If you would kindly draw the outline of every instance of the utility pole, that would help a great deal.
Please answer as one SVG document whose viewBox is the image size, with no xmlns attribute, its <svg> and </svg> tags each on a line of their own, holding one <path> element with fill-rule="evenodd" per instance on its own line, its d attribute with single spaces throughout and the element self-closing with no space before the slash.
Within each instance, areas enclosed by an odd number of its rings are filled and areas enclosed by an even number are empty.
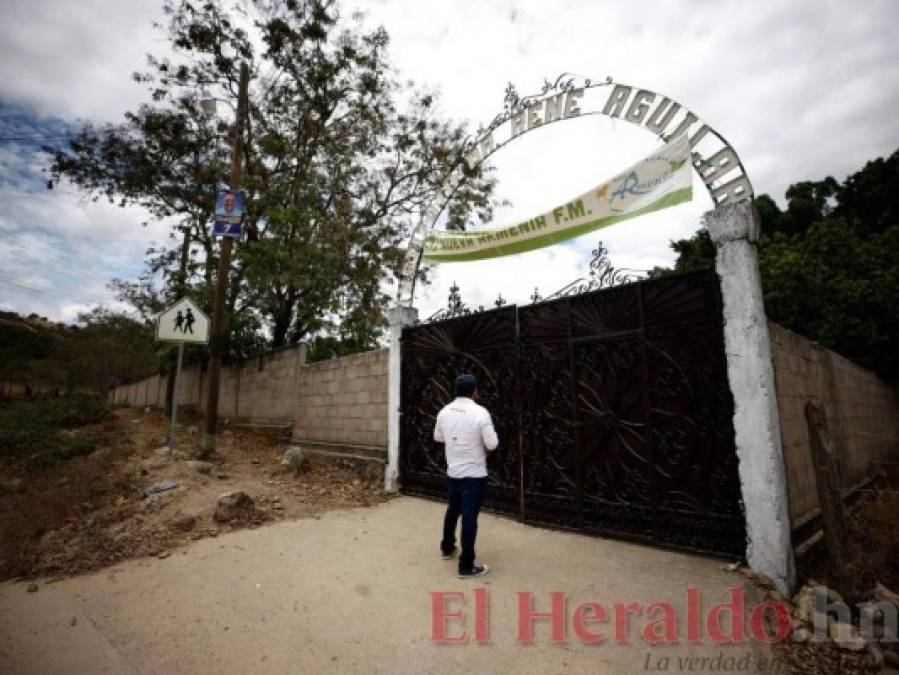
<svg viewBox="0 0 899 675">
<path fill-rule="evenodd" d="M 233 241 L 232 237 L 221 237 L 221 249 L 214 293 L 210 347 L 210 355 L 208 365 L 208 390 L 205 423 L 204 453 L 214 452 L 217 429 L 217 418 L 222 356 L 227 339 L 226 297 L 229 283 L 229 274 Z M 242 131 L 247 116 L 248 108 L 249 69 L 245 61 L 240 68 L 238 103 L 234 134 L 230 175 L 230 189 L 235 190 L 239 189 L 242 175 L 243 151 Z"/>
</svg>

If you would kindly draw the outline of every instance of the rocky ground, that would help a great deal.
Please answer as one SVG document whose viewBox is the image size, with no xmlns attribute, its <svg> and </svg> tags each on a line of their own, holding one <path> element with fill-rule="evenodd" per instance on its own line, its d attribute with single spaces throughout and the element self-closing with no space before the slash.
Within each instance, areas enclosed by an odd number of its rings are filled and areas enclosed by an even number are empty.
<svg viewBox="0 0 899 675">
<path fill-rule="evenodd" d="M 873 617 L 873 635 L 862 634 L 857 613 L 851 616 L 848 622 L 839 621 L 836 613 L 816 614 L 815 594 L 820 593 L 829 605 L 846 603 L 839 593 L 812 578 L 790 599 L 778 592 L 770 581 L 744 568 L 740 571 L 758 586 L 768 599 L 782 605 L 788 614 L 791 624 L 788 639 L 776 643 L 772 646 L 781 666 L 780 672 L 788 672 L 797 675 L 817 675 L 823 673 L 854 675 L 878 672 L 899 674 L 899 654 L 896 650 L 896 637 L 882 611 Z M 881 585 L 862 601 L 883 602 L 899 610 L 899 597 Z M 769 635 L 777 633 L 773 617 L 768 616 Z M 815 635 L 818 630 L 822 632 L 821 636 Z"/>
<path fill-rule="evenodd" d="M 96 451 L 46 471 L 18 477 L 0 498 L 0 578 L 62 577 L 98 569 L 126 559 L 147 556 L 167 557 L 177 547 L 227 531 L 285 519 L 314 518 L 331 509 L 373 505 L 387 499 L 381 489 L 380 464 L 367 468 L 307 456 L 297 470 L 281 465 L 289 446 L 249 433 L 221 433 L 215 455 L 207 463 L 192 459 L 190 452 L 200 445 L 199 429 L 188 422 L 179 435 L 179 449 L 173 457 L 165 446 L 166 422 L 160 412 L 118 408 L 103 424 L 71 433 L 103 433 L 104 442 Z M 219 505 L 220 496 L 232 494 Z"/>
</svg>

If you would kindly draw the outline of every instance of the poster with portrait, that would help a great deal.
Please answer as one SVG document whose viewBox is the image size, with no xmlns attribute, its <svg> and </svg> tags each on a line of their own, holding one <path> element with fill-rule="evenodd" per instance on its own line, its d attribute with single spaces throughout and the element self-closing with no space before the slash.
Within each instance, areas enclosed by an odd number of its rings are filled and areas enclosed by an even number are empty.
<svg viewBox="0 0 899 675">
<path fill-rule="evenodd" d="M 239 238 L 242 233 L 242 226 L 245 196 L 242 190 L 225 190 L 219 192 L 216 200 L 213 236 Z"/>
</svg>

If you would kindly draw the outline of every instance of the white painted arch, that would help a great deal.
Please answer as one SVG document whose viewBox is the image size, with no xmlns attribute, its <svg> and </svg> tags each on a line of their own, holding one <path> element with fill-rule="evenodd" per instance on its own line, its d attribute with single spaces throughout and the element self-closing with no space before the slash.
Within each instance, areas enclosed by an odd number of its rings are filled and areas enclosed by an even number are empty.
<svg viewBox="0 0 899 675">
<path fill-rule="evenodd" d="M 620 119 L 645 129 L 664 142 L 685 133 L 690 139 L 693 166 L 717 207 L 753 198 L 752 185 L 736 152 L 723 136 L 689 109 L 673 99 L 649 90 L 615 82 L 610 79 L 595 80 L 565 73 L 551 82 L 546 80 L 539 93 L 520 98 L 511 84 L 507 87 L 504 110 L 465 144 L 459 166 L 445 182 L 440 194 L 423 213 L 410 239 L 399 276 L 397 305 L 409 307 L 413 305 L 415 284 L 427 232 L 432 228 L 452 196 L 465 180 L 463 164 L 475 169 L 499 150 L 523 135 L 548 125 L 589 115 L 599 115 Z"/>
</svg>

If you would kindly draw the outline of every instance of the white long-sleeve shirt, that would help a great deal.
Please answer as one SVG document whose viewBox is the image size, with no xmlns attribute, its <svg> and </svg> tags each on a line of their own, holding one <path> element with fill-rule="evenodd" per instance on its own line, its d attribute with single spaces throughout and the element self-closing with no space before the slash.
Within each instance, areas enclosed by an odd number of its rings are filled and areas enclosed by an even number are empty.
<svg viewBox="0 0 899 675">
<path fill-rule="evenodd" d="M 454 401 L 444 407 L 437 416 L 434 429 L 434 437 L 435 441 L 444 443 L 448 468 L 448 476 L 452 478 L 479 477 L 487 477 L 486 451 L 495 449 L 498 445 L 498 439 L 489 412 L 468 397 L 457 397 Z"/>
</svg>

